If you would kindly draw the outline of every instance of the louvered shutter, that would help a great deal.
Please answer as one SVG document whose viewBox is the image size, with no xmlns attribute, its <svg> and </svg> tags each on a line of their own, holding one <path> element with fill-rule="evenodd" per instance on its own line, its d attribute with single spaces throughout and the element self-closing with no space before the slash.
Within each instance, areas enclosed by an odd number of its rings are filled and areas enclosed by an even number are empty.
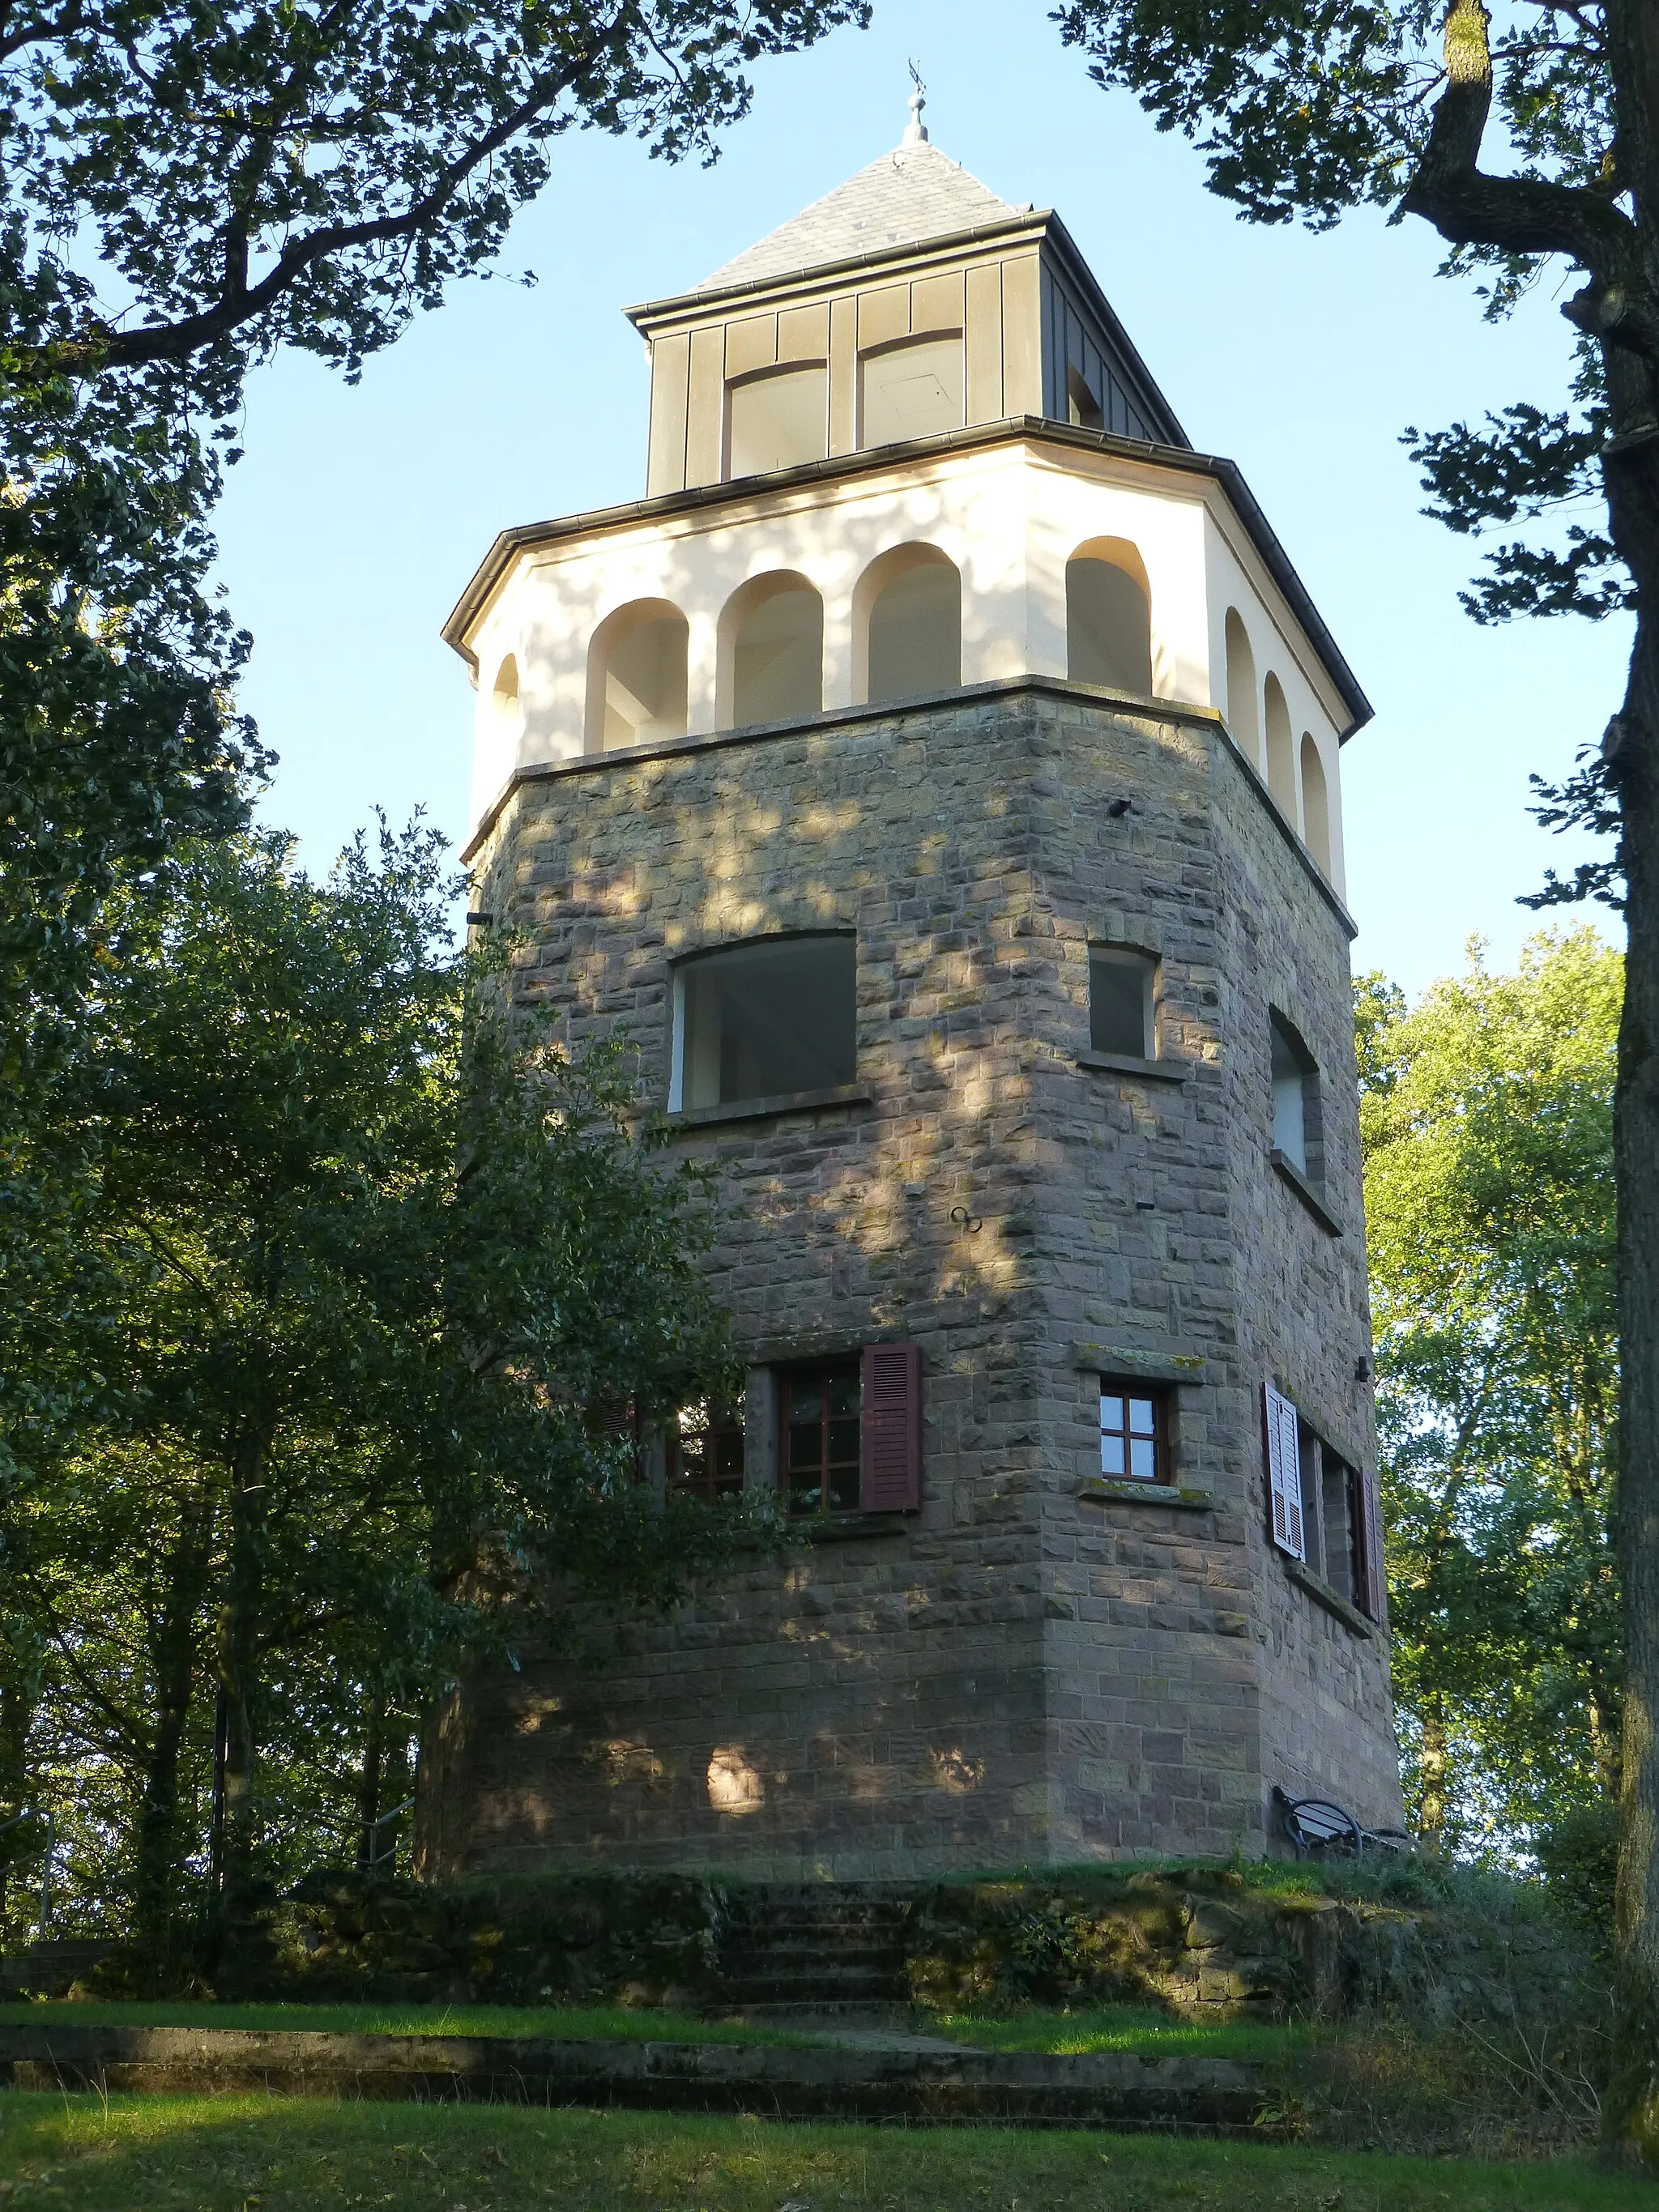
<svg viewBox="0 0 1659 2212">
<path fill-rule="evenodd" d="M 860 1459 L 860 1504 L 864 1510 L 876 1512 L 916 1511 L 921 1507 L 921 1374 L 920 1346 L 884 1343 L 866 1347 L 861 1358 L 862 1446 Z"/>
<path fill-rule="evenodd" d="M 1277 1547 L 1298 1560 L 1305 1560 L 1297 1416 L 1295 1407 L 1270 1384 L 1265 1386 L 1265 1419 L 1273 1538 Z"/>
</svg>

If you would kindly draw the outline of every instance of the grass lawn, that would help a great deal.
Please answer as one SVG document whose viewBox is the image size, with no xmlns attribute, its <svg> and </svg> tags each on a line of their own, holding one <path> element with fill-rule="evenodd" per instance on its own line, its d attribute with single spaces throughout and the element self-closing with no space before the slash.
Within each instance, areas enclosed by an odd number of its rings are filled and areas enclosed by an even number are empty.
<svg viewBox="0 0 1659 2212">
<path fill-rule="evenodd" d="M 1627 2212 L 1654 2203 L 1648 2185 L 1611 2179 L 1580 2165 L 1492 2166 L 1297 2149 L 1054 2132 L 787 2126 L 758 2121 L 468 2107 L 317 2104 L 257 2098 L 100 2098 L 0 2093 L 0 2201 L 9 2212 L 345 2212 L 345 2208 L 391 2208 L 398 2212 Z"/>
<path fill-rule="evenodd" d="M 618 2008 L 536 2008 L 360 2004 L 310 2005 L 271 2003 L 242 2005 L 185 2002 L 117 2002 L 76 2001 L 0 2002 L 0 2025 L 172 2027 L 386 2034 L 552 2038 L 556 2039 L 678 2042 L 814 2048 L 817 2039 L 811 2034 L 705 2019 L 667 2011 Z"/>
<path fill-rule="evenodd" d="M 1300 2053 L 1331 2033 L 1303 2026 L 1239 2022 L 1192 2023 L 1174 2020 L 1145 2007 L 1113 2006 L 1060 2012 L 1034 2008 L 998 2017 L 971 2013 L 936 2016 L 927 2021 L 926 2031 L 962 2044 L 998 2051 L 1067 2054 L 1121 2051 L 1147 2055 L 1198 2056 L 1273 2061 Z"/>
</svg>

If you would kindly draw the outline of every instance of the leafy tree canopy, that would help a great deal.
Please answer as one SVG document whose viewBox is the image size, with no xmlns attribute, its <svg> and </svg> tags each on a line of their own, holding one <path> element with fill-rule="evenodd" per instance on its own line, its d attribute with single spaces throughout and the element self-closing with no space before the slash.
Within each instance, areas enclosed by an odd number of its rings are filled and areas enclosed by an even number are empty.
<svg viewBox="0 0 1659 2212">
<path fill-rule="evenodd" d="M 1610 1804 L 1618 1795 L 1621 1682 L 1617 1590 L 1611 1543 L 1618 1383 L 1612 1107 L 1624 963 L 1589 930 L 1532 939 L 1516 974 L 1492 975 L 1475 942 L 1465 973 L 1432 986 L 1413 1009 L 1375 975 L 1356 986 L 1364 1147 L 1397 1694 L 1416 1826 L 1437 1845 L 1527 1856 L 1577 1808 Z"/>
<path fill-rule="evenodd" d="M 571 1060 L 520 1014 L 505 1028 L 490 976 L 447 949 L 439 841 L 418 830 L 351 849 L 324 884 L 295 869 L 276 834 L 191 849 L 165 870 L 161 895 L 118 900 L 111 915 L 112 963 L 62 1099 L 90 1169 L 87 1193 L 58 1248 L 68 1279 L 36 1287 L 58 1326 L 12 1347 L 0 1418 L 9 1455 L 0 1555 L 17 1657 L 0 1686 L 41 1701 L 0 1790 L 22 1800 L 46 1746 L 100 1812 L 87 1829 L 120 1839 L 105 1888 L 127 1891 L 152 1935 L 171 1923 L 183 1867 L 208 1855 L 232 1897 L 319 1839 L 292 1804 L 323 1804 L 317 1771 L 361 1755 L 365 1727 L 411 1719 L 471 1652 L 505 1652 L 527 1615 L 560 1630 L 574 1596 L 658 1607 L 729 1553 L 753 1519 L 641 1481 L 625 1411 L 646 1429 L 733 1387 L 726 1331 L 700 1265 L 714 1226 L 702 1178 L 666 1159 L 617 1053 Z M 58 1425 L 38 1417 L 58 1367 L 98 1378 L 95 1398 Z M 185 1786 L 210 1750 L 217 1705 L 223 1791 L 210 1848 L 201 1792 Z"/>
<path fill-rule="evenodd" d="M 86 937 L 116 865 L 153 862 L 177 834 L 228 829 L 239 818 L 240 778 L 262 759 L 231 696 L 248 646 L 204 587 L 212 547 L 205 532 L 249 366 L 285 343 L 316 353 L 352 375 L 459 276 L 489 269 L 518 210 L 550 182 L 557 139 L 581 126 L 637 135 L 663 158 L 712 157 L 718 132 L 747 111 L 749 64 L 867 17 L 866 0 L 611 0 L 580 5 L 265 0 L 213 6 L 91 0 L 0 0 L 0 1084 L 31 1076 L 85 977 Z"/>
</svg>

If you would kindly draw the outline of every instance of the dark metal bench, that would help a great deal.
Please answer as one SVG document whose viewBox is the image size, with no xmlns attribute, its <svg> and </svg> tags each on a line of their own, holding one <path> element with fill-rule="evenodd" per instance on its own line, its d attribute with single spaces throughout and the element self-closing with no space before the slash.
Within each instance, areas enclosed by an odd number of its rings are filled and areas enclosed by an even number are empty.
<svg viewBox="0 0 1659 2212">
<path fill-rule="evenodd" d="M 1412 1850 L 1412 1839 L 1401 1831 L 1364 1829 L 1348 1810 L 1334 1802 L 1314 1797 L 1297 1797 L 1275 1784 L 1273 1794 L 1286 1835 L 1301 1860 L 1313 1853 L 1346 1852 L 1359 1857 L 1368 1850 L 1401 1852 Z"/>
</svg>

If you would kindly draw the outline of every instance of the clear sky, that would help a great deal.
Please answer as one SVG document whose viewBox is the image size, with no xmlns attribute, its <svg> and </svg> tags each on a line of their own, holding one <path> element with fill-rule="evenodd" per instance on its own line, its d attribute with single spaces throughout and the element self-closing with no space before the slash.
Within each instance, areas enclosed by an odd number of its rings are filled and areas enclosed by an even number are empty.
<svg viewBox="0 0 1659 2212">
<path fill-rule="evenodd" d="M 647 381 L 642 346 L 620 308 L 684 290 L 896 141 L 907 117 L 908 56 L 924 70 L 933 142 L 1008 201 L 1057 207 L 1197 447 L 1237 460 L 1377 710 L 1345 750 L 1344 804 L 1357 966 L 1383 968 L 1410 990 L 1461 963 L 1464 939 L 1479 931 L 1505 964 L 1537 921 L 1514 900 L 1587 849 L 1545 835 L 1527 816 L 1528 770 L 1559 776 L 1619 703 L 1629 637 L 1623 620 L 1475 627 L 1456 602 L 1478 551 L 1428 519 L 1398 434 L 1524 398 L 1556 404 L 1565 384 L 1570 336 L 1553 278 L 1510 325 L 1486 327 L 1467 287 L 1434 280 L 1438 244 L 1425 226 L 1362 215 L 1328 234 L 1250 228 L 1203 189 L 1200 157 L 1182 140 L 1160 137 L 1127 95 L 1101 94 L 1048 21 L 1043 0 L 877 0 L 874 25 L 760 70 L 754 109 L 708 171 L 653 162 L 637 143 L 580 133 L 561 142 L 549 191 L 518 222 L 501 266 L 538 283 L 469 282 L 369 367 L 357 387 L 299 356 L 259 371 L 250 390 L 246 447 L 219 518 L 222 575 L 234 613 L 257 641 L 243 699 L 282 760 L 264 812 L 295 831 L 316 868 L 380 805 L 398 823 L 418 806 L 458 841 L 463 836 L 472 696 L 464 667 L 437 631 L 498 528 L 638 496 L 643 491 Z"/>
</svg>

